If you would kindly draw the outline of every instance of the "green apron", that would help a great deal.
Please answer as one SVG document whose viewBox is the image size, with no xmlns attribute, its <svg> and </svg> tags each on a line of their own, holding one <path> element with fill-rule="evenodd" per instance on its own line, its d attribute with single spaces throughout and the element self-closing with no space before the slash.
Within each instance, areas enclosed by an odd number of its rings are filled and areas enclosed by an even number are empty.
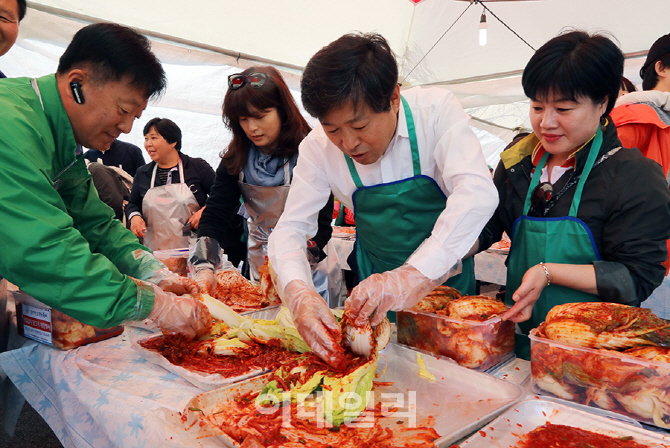
<svg viewBox="0 0 670 448">
<path fill-rule="evenodd" d="M 374 273 L 381 273 L 400 267 L 431 233 L 436 221 L 446 206 L 446 196 L 433 179 L 422 174 L 418 147 L 412 113 L 405 99 L 401 97 L 405 112 L 412 154 L 414 177 L 394 182 L 364 187 L 353 161 L 349 156 L 344 155 L 357 190 L 353 193 L 354 213 L 356 225 L 356 251 L 359 277 L 361 281 Z M 449 279 L 446 284 L 459 290 L 465 295 L 475 295 L 474 261 L 470 258 L 463 261 L 462 273 Z"/>
<path fill-rule="evenodd" d="M 512 241 L 508 263 L 505 301 L 509 304 L 514 304 L 512 296 L 521 284 L 524 275 L 528 269 L 540 262 L 570 264 L 589 264 L 600 257 L 590 230 L 584 222 L 576 218 L 580 203 L 584 185 L 599 153 L 602 142 L 602 132 L 599 128 L 591 146 L 584 169 L 578 183 L 568 216 L 551 218 L 527 217 L 530 207 L 532 194 L 538 184 L 549 153 L 545 153 L 540 160 L 534 172 L 525 201 L 523 214 L 514 223 Z M 600 296 L 553 284 L 544 288 L 533 308 L 531 319 L 518 324 L 524 335 L 541 324 L 552 307 L 561 304 L 577 302 L 592 302 L 601 301 Z M 530 344 L 527 336 L 517 337 L 515 348 L 516 355 L 525 359 L 530 359 Z"/>
</svg>

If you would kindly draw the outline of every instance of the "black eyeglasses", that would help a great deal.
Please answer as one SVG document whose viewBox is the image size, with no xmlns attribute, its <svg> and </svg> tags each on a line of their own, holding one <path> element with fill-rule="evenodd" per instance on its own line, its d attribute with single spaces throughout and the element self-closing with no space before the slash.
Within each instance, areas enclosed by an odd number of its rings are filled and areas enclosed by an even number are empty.
<svg viewBox="0 0 670 448">
<path fill-rule="evenodd" d="M 544 209 L 553 196 L 554 191 L 551 183 L 547 182 L 541 182 L 534 190 L 531 196 L 531 203 L 532 207 L 538 210 Z"/>
<path fill-rule="evenodd" d="M 237 74 L 229 75 L 228 80 L 228 84 L 230 89 L 235 90 L 241 88 L 247 81 L 252 87 L 259 88 L 269 79 L 268 74 L 261 72 L 255 72 L 247 75 Z"/>
</svg>

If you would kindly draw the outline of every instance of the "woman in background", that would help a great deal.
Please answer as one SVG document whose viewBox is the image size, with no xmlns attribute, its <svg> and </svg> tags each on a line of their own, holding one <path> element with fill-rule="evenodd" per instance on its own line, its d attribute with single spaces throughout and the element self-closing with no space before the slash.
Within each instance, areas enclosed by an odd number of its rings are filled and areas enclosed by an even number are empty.
<svg viewBox="0 0 670 448">
<path fill-rule="evenodd" d="M 530 99 L 530 116 L 533 132 L 503 153 L 494 178 L 500 196 L 499 206 L 479 238 L 479 250 L 486 249 L 506 231 L 512 240 L 507 273 L 506 302 L 514 306 L 502 317 L 518 323 L 524 335 L 543 322 L 548 311 L 555 305 L 572 302 L 604 301 L 639 306 L 662 281 L 665 270 L 662 263 L 667 256 L 665 241 L 670 235 L 670 196 L 661 167 L 642 156 L 639 151 L 622 148 L 614 125 L 609 115 L 618 96 L 623 70 L 623 53 L 608 37 L 573 31 L 551 39 L 534 54 L 525 68 L 522 78 L 523 91 Z M 528 338 L 519 338 L 516 345 L 517 355 L 529 359 Z"/>
<path fill-rule="evenodd" d="M 248 259 L 246 272 L 252 281 L 259 281 L 258 267 L 265 263 L 268 237 L 282 213 L 298 156 L 298 146 L 311 129 L 300 112 L 283 78 L 273 67 L 253 67 L 230 77 L 223 105 L 223 120 L 234 136 L 216 172 L 216 181 L 201 220 L 195 252 L 192 261 L 198 271 L 196 279 L 205 290 L 212 291 L 215 284 L 213 266 L 218 264 L 219 246 L 234 265 Z M 324 258 L 323 248 L 332 234 L 333 195 L 318 216 L 319 227 L 310 249 L 314 263 Z M 241 241 L 241 216 L 248 219 L 248 241 L 245 246 Z"/>
<path fill-rule="evenodd" d="M 192 158 L 181 152 L 182 140 L 181 130 L 173 121 L 163 118 L 153 118 L 144 126 L 145 148 L 152 161 L 137 170 L 126 211 L 127 218 L 132 232 L 139 238 L 144 238 L 144 243 L 151 251 L 188 247 L 196 239 L 190 229 L 197 229 L 207 198 L 214 183 L 215 173 L 207 162 L 199 158 Z"/>
</svg>

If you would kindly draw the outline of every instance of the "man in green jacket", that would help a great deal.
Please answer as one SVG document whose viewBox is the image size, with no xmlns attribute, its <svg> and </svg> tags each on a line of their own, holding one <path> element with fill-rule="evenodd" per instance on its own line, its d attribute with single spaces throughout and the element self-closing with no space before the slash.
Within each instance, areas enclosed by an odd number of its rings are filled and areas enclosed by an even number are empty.
<svg viewBox="0 0 670 448">
<path fill-rule="evenodd" d="M 104 151 L 121 133 L 129 133 L 135 119 L 140 117 L 149 99 L 163 93 L 166 83 L 165 74 L 147 39 L 130 28 L 110 23 L 88 25 L 77 32 L 59 62 L 57 73 L 36 79 L 20 78 L 0 80 L 0 248 L 0 275 L 45 304 L 87 324 L 103 328 L 125 323 L 142 321 L 146 325 L 193 338 L 208 329 L 209 314 L 203 304 L 189 296 L 175 295 L 198 291 L 190 281 L 171 273 L 147 251 L 99 199 L 82 155 L 82 146 Z"/>
</svg>

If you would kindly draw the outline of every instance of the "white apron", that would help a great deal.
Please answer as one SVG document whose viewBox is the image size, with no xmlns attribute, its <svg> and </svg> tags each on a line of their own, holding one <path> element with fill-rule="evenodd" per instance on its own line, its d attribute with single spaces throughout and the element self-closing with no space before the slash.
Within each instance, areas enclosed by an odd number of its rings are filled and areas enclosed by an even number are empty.
<svg viewBox="0 0 670 448">
<path fill-rule="evenodd" d="M 264 264 L 267 253 L 268 238 L 278 221 L 284 209 L 290 187 L 290 177 L 289 166 L 287 162 L 284 166 L 284 185 L 269 187 L 252 185 L 244 182 L 244 174 L 241 170 L 238 184 L 246 211 L 249 234 L 248 239 L 248 258 L 250 281 L 259 282 L 258 267 Z"/>
<path fill-rule="evenodd" d="M 284 166 L 284 185 L 274 187 L 256 186 L 243 182 L 244 176 L 242 170 L 238 183 L 246 211 L 249 234 L 248 239 L 248 252 L 249 274 L 251 282 L 259 283 L 258 267 L 264 264 L 267 255 L 268 239 L 283 212 L 290 188 L 290 178 L 289 166 L 287 162 Z M 328 301 L 328 277 L 325 266 L 308 253 L 312 270 L 312 277 L 316 291 Z"/>
<path fill-rule="evenodd" d="M 185 237 L 183 229 L 190 218 L 200 207 L 189 187 L 185 182 L 181 158 L 179 158 L 178 168 L 179 168 L 180 183 L 174 183 L 150 188 L 146 193 L 143 200 L 142 211 L 147 227 L 144 239 L 144 245 L 153 251 L 188 247 L 195 243 L 196 237 L 190 230 Z M 153 170 L 150 186 L 154 185 L 157 171 L 158 163 Z"/>
</svg>

